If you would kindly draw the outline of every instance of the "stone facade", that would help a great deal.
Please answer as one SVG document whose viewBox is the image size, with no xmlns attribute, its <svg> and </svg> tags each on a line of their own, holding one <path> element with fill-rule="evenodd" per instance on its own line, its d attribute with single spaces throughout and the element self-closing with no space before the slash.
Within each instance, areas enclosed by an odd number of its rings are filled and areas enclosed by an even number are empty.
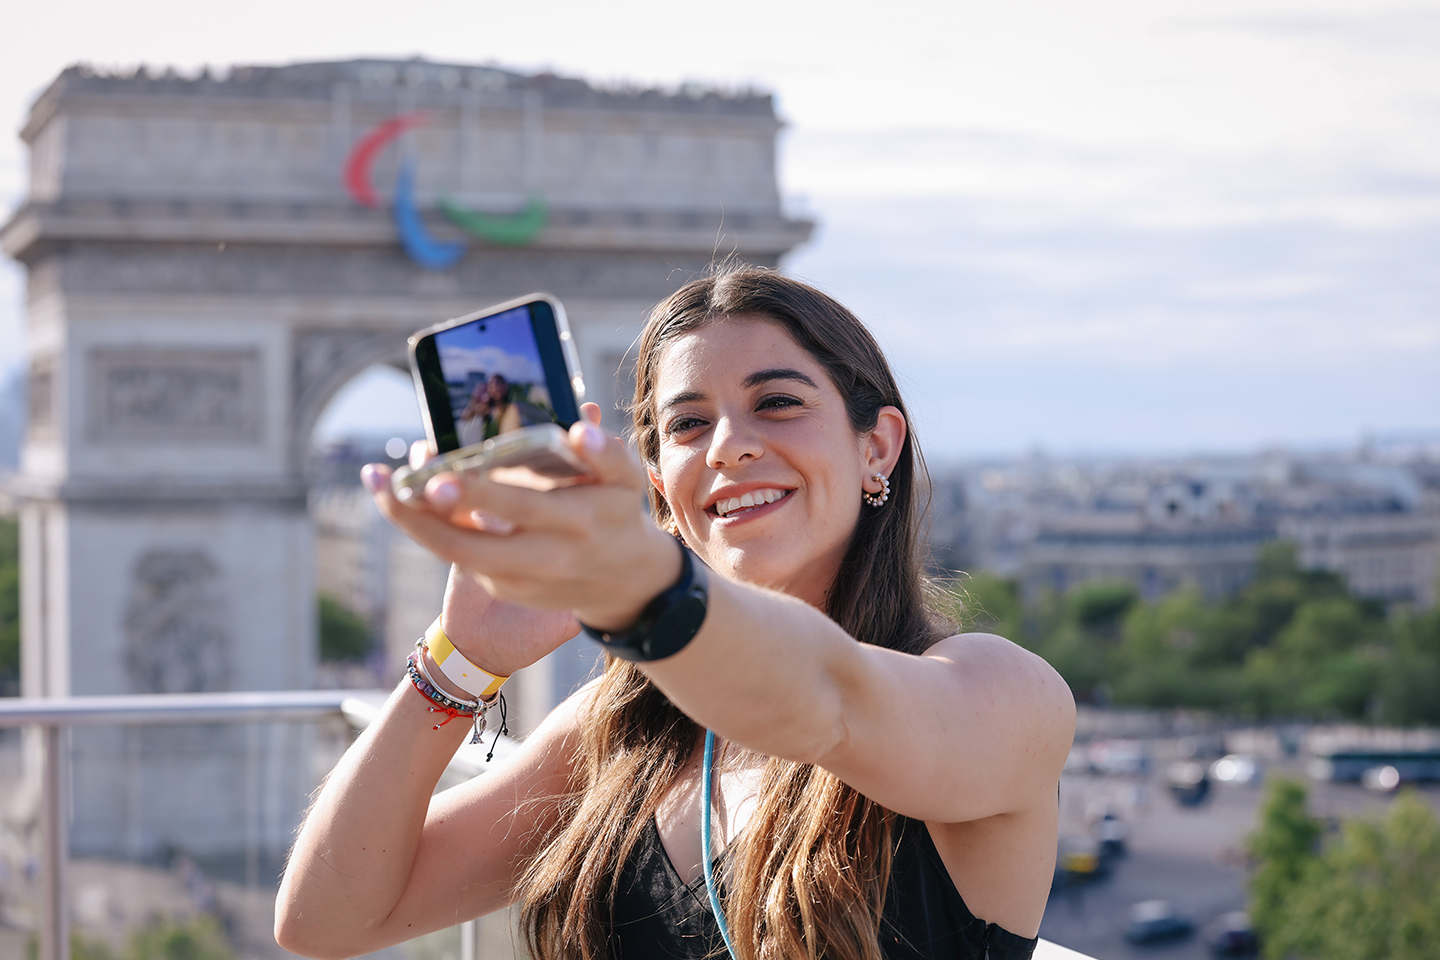
<svg viewBox="0 0 1440 960">
<path fill-rule="evenodd" d="M 779 126 L 768 95 L 597 89 L 575 79 L 415 61 L 352 61 L 234 69 L 226 77 L 102 76 L 81 66 L 65 70 L 36 101 L 21 135 L 30 147 L 31 177 L 26 202 L 0 231 L 4 251 L 26 265 L 31 411 L 17 492 L 23 500 L 22 692 L 30 696 L 158 690 L 303 688 L 312 683 L 315 661 L 313 530 L 306 504 L 305 456 L 316 419 L 340 386 L 374 363 L 404 364 L 405 336 L 420 327 L 531 291 L 548 290 L 566 302 L 593 398 L 611 412 L 622 389 L 616 373 L 650 305 L 727 253 L 768 266 L 808 236 L 810 224 L 784 217 L 775 180 L 774 141 Z M 160 730 L 81 739 L 76 787 L 75 849 L 139 853 L 179 839 L 167 833 L 184 820 L 187 846 L 230 849 L 238 836 L 227 803 L 254 791 L 217 767 L 200 784 L 178 771 L 208 752 L 205 739 Z M 549 213 L 544 230 L 524 247 L 474 243 L 454 268 L 428 271 L 406 257 L 388 211 L 359 205 L 346 191 L 341 172 L 358 139 L 388 118 L 418 109 L 426 120 L 376 156 L 369 172 L 383 196 L 406 158 L 416 165 L 415 198 L 427 229 L 441 239 L 457 236 L 434 210 L 441 196 L 498 216 L 541 196 Z M 135 809 L 122 826 L 100 783 L 125 782 L 127 758 L 158 756 L 146 788 L 173 801 Z M 303 777 L 275 774 L 255 802 L 275 813 L 265 844 L 282 848 Z M 192 812 L 222 810 L 205 828 Z"/>
</svg>

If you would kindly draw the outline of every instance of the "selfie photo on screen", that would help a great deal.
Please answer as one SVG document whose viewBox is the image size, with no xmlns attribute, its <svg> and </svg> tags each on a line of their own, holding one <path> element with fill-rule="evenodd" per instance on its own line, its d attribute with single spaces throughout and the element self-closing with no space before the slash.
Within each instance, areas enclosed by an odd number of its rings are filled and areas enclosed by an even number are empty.
<svg viewBox="0 0 1440 960">
<path fill-rule="evenodd" d="M 460 446 L 469 446 L 527 426 L 553 422 L 557 419 L 545 380 L 543 367 L 527 310 L 522 307 L 446 330 L 436 334 L 440 366 L 444 377 Z"/>
</svg>

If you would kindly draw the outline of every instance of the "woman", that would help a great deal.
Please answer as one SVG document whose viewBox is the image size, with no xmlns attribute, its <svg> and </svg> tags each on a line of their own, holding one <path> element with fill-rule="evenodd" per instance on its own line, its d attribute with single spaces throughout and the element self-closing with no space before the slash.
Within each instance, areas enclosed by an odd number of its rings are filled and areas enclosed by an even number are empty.
<svg viewBox="0 0 1440 960">
<path fill-rule="evenodd" d="M 476 384 L 466 405 L 460 415 L 457 433 L 460 446 L 468 446 L 483 442 L 486 438 L 486 428 L 491 418 L 492 401 L 487 380 L 482 376 Z"/>
<path fill-rule="evenodd" d="M 585 626 L 634 659 L 608 658 L 604 675 L 561 705 L 498 770 L 431 799 L 432 788 L 464 733 L 437 724 L 428 699 L 404 682 L 325 785 L 299 837 L 281 890 L 276 936 L 286 949 L 322 959 L 353 956 L 520 901 L 527 945 L 535 957 L 704 957 L 726 950 L 699 879 L 706 861 L 719 856 L 721 907 L 738 958 L 1029 957 L 1054 870 L 1058 779 L 1073 736 L 1074 706 L 1067 687 L 1044 662 L 997 636 L 952 632 L 930 607 L 917 544 L 920 461 L 893 377 L 874 340 L 847 310 L 814 289 L 771 272 L 747 267 L 690 283 L 655 309 L 642 337 L 633 420 L 643 467 L 598 430 L 594 405 L 570 435 L 595 482 L 548 492 L 435 478 L 420 509 L 397 504 L 380 465 L 365 476 L 382 510 L 410 535 L 455 565 L 439 624 L 465 658 L 490 674 L 507 675 L 535 661 Z M 706 728 L 720 740 L 713 798 L 701 798 Z M 709 566 L 708 600 L 694 599 L 692 564 L 687 549 Z M 701 816 L 711 799 L 716 828 L 711 848 L 701 853 Z M 634 507 L 648 489 L 654 521 Z"/>
</svg>

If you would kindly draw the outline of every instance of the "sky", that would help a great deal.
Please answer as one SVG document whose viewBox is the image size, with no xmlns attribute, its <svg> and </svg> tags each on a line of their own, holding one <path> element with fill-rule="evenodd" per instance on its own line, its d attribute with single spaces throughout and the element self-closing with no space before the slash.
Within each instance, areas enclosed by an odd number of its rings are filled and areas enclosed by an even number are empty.
<svg viewBox="0 0 1440 960">
<path fill-rule="evenodd" d="M 473 322 L 435 334 L 442 373 L 448 382 L 464 382 L 470 373 L 478 371 L 490 374 L 499 373 L 513 383 L 543 381 L 544 377 L 528 311 L 521 307 L 487 318 L 482 332 L 479 324 Z"/>
<path fill-rule="evenodd" d="M 34 96 L 68 63 L 199 67 L 388 55 L 554 71 L 603 84 L 706 84 L 773 91 L 783 120 L 778 172 L 788 211 L 817 220 L 815 238 L 786 262 L 790 272 L 816 283 L 863 316 L 890 354 L 932 460 L 1024 453 L 1169 453 L 1353 445 L 1362 438 L 1440 437 L 1440 3 L 1100 0 L 1073 2 L 728 3 L 722 7 L 654 2 L 497 4 L 486 2 L 200 4 L 135 0 L 124 5 L 55 0 L 7 13 L 0 59 L 0 117 L 17 131 Z M 373 376 L 341 395 L 321 431 L 343 429 L 410 388 L 403 377 Z M 22 354 L 21 271 L 9 264 L 0 273 L 0 371 L 16 367 Z M 0 206 L 14 207 L 24 190 L 24 151 L 13 136 L 0 138 Z"/>
</svg>

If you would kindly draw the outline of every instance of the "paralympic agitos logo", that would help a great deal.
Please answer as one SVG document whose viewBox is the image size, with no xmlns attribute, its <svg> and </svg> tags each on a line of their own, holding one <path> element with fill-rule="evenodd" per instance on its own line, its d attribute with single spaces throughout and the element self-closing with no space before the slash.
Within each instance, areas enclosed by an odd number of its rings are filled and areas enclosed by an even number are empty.
<svg viewBox="0 0 1440 960">
<path fill-rule="evenodd" d="M 467 240 L 443 240 L 433 237 L 425 226 L 415 201 L 414 190 L 415 163 L 408 155 L 400 163 L 391 204 L 392 214 L 402 246 L 414 262 L 427 269 L 444 270 L 456 264 L 470 247 Z M 546 225 L 547 209 L 542 197 L 533 194 L 519 213 L 509 216 L 488 214 L 468 208 L 443 195 L 437 200 L 441 213 L 461 230 L 475 238 L 499 245 L 520 246 L 532 242 Z M 422 110 L 394 116 L 375 126 L 354 145 L 344 165 L 344 183 L 352 197 L 365 207 L 380 208 L 382 203 L 371 182 L 370 167 L 378 155 L 393 141 L 407 130 L 424 124 L 428 119 Z"/>
</svg>

